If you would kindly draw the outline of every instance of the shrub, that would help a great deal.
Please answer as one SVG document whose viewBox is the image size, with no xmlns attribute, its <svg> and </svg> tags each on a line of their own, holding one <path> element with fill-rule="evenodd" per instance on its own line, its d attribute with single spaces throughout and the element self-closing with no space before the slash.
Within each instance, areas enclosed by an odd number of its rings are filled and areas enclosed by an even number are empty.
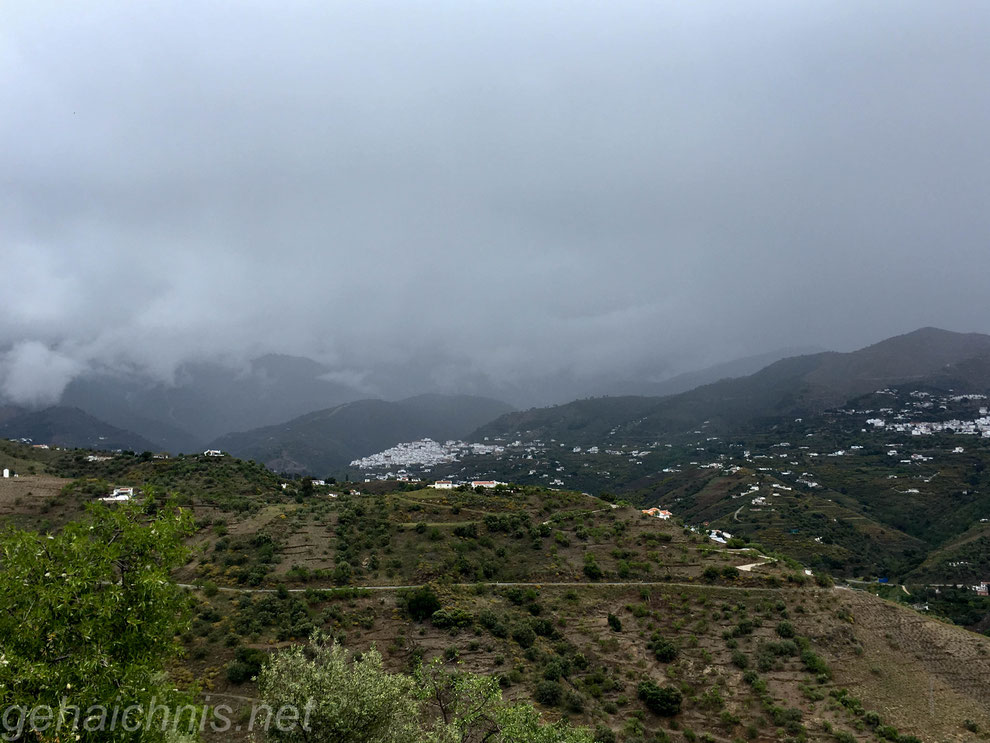
<svg viewBox="0 0 990 743">
<path fill-rule="evenodd" d="M 607 619 L 608 624 L 611 629 L 615 632 L 622 632 L 622 624 L 620 619 L 615 615 L 609 612 Z"/>
<path fill-rule="evenodd" d="M 717 566 L 711 565 L 704 569 L 702 576 L 706 582 L 715 582 L 721 576 L 721 572 Z"/>
<path fill-rule="evenodd" d="M 584 710 L 584 698 L 579 694 L 569 690 L 564 696 L 563 704 L 567 711 L 576 714 L 581 714 Z"/>
<path fill-rule="evenodd" d="M 555 657 L 546 664 L 543 671 L 543 678 L 547 680 L 558 681 L 560 678 L 568 676 L 570 672 L 570 666 L 566 659 L 559 657 Z"/>
<path fill-rule="evenodd" d="M 555 630 L 551 621 L 547 619 L 535 619 L 531 621 L 531 626 L 535 634 L 539 636 L 551 638 L 555 635 Z"/>
<path fill-rule="evenodd" d="M 678 657 L 679 651 L 677 646 L 657 633 L 655 632 L 648 647 L 653 650 L 658 661 L 665 663 L 673 662 Z"/>
<path fill-rule="evenodd" d="M 792 727 L 800 723 L 803 717 L 802 711 L 797 708 L 785 708 L 773 705 L 768 711 L 771 719 L 775 725 L 785 727 Z"/>
<path fill-rule="evenodd" d="M 795 635 L 795 631 L 793 625 L 787 621 L 781 621 L 776 628 L 776 633 L 783 638 L 793 638 Z"/>
<path fill-rule="evenodd" d="M 895 727 L 888 725 L 882 725 L 875 730 L 877 737 L 883 740 L 896 741 L 902 740 L 897 729 Z"/>
<path fill-rule="evenodd" d="M 734 636 L 738 637 L 752 634 L 756 626 L 752 620 L 746 619 L 742 619 L 732 631 Z"/>
<path fill-rule="evenodd" d="M 523 648 L 529 648 L 535 643 L 536 637 L 535 631 L 529 625 L 519 625 L 512 630 L 512 638 Z"/>
<path fill-rule="evenodd" d="M 801 659 L 808 671 L 817 675 L 829 676 L 831 672 L 826 662 L 819 656 L 811 650 L 807 649 L 801 653 Z"/>
<path fill-rule="evenodd" d="M 583 570 L 585 574 L 590 580 L 595 581 L 599 580 L 604 576 L 604 572 L 598 564 L 593 555 L 589 553 L 586 555 Z"/>
<path fill-rule="evenodd" d="M 416 621 L 423 621 L 431 616 L 441 608 L 439 598 L 434 590 L 428 586 L 423 586 L 414 590 L 406 596 L 405 603 L 406 611 L 411 618 Z"/>
<path fill-rule="evenodd" d="M 556 681 L 544 680 L 538 683 L 534 691 L 534 699 L 539 703 L 543 705 L 552 707 L 556 706 L 560 703 L 562 696 L 562 688 Z"/>
<path fill-rule="evenodd" d="M 232 683 L 241 684 L 260 674 L 262 664 L 266 656 L 262 651 L 256 649 L 241 647 L 236 652 L 235 659 L 228 664 L 226 670 L 227 679 Z"/>
<path fill-rule="evenodd" d="M 639 698 L 651 712 L 660 716 L 672 717 L 679 713 L 682 701 L 682 696 L 679 690 L 672 686 L 661 687 L 652 681 L 645 681 L 640 683 L 637 689 L 637 694 Z"/>
<path fill-rule="evenodd" d="M 863 716 L 864 723 L 870 727 L 876 728 L 882 723 L 882 719 L 878 713 L 874 711 L 867 711 Z"/>
<path fill-rule="evenodd" d="M 473 623 L 473 616 L 468 612 L 462 609 L 456 608 L 447 608 L 438 610 L 431 615 L 431 620 L 434 626 L 441 629 L 470 627 Z"/>
</svg>

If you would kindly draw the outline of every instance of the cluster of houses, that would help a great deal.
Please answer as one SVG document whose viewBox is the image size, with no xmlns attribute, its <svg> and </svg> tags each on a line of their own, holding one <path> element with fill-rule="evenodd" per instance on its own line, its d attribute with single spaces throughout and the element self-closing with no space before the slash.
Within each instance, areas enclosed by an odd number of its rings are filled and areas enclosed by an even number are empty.
<svg viewBox="0 0 990 743">
<path fill-rule="evenodd" d="M 461 482 L 456 482 L 448 480 L 441 480 L 435 482 L 427 487 L 439 490 L 452 490 L 463 485 L 475 489 L 473 488 L 493 489 L 500 485 L 506 485 L 506 483 L 494 480 L 477 480 Z"/>
<path fill-rule="evenodd" d="M 501 454 L 504 450 L 502 446 L 483 444 L 471 444 L 456 440 L 451 440 L 441 443 L 428 438 L 402 443 L 383 451 L 351 462 L 350 466 L 366 471 L 376 469 L 396 467 L 409 467 L 428 468 L 438 465 L 452 463 L 467 455 Z"/>
<path fill-rule="evenodd" d="M 915 400 L 905 410 L 896 411 L 892 408 L 883 408 L 876 412 L 885 417 L 874 417 L 867 419 L 866 423 L 874 429 L 909 434 L 915 436 L 928 436 L 941 433 L 965 435 L 977 435 L 990 439 L 990 407 L 978 407 L 978 417 L 969 420 L 953 419 L 940 421 L 912 420 L 908 419 L 929 414 L 920 412 L 935 409 L 947 411 L 952 404 L 987 399 L 984 395 L 975 394 L 940 397 L 924 391 L 912 391 L 909 396 Z M 880 390 L 878 394 L 897 394 L 891 390 Z M 874 411 L 851 411 L 869 414 Z"/>
<path fill-rule="evenodd" d="M 900 433 L 905 433 L 915 436 L 927 436 L 942 433 L 946 433 L 962 435 L 979 435 L 985 438 L 990 438 L 990 416 L 982 416 L 973 420 L 922 421 L 891 423 L 881 418 L 872 418 L 867 420 L 867 424 L 876 429 Z"/>
<path fill-rule="evenodd" d="M 414 476 L 402 468 L 396 472 L 387 472 L 365 477 L 364 482 L 369 483 L 374 480 L 381 481 L 388 481 L 393 480 L 397 482 L 410 483 L 421 482 L 421 478 Z"/>
</svg>

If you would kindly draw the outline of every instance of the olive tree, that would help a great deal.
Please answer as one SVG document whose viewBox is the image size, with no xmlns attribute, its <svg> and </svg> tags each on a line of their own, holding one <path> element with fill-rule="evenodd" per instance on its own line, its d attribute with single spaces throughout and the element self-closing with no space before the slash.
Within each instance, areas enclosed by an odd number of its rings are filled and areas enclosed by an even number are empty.
<svg viewBox="0 0 990 743">
<path fill-rule="evenodd" d="M 420 667 L 415 674 L 417 692 L 424 705 L 424 739 L 433 743 L 592 743 L 593 737 L 588 731 L 562 723 L 544 724 L 538 712 L 530 705 L 522 703 L 509 703 L 504 700 L 496 678 L 452 671 L 438 658 Z"/>
<path fill-rule="evenodd" d="M 419 705 L 414 692 L 412 678 L 399 674 L 390 674 L 384 670 L 381 655 L 373 649 L 356 658 L 338 643 L 319 632 L 313 635 L 309 652 L 298 646 L 276 653 L 264 667 L 258 679 L 259 690 L 263 699 L 272 709 L 296 709 L 296 724 L 268 728 L 268 740 L 292 743 L 419 743 Z"/>
<path fill-rule="evenodd" d="M 287 743 L 562 743 L 592 743 L 592 736 L 586 730 L 573 728 L 564 723 L 544 724 L 532 705 L 505 703 L 496 678 L 455 672 L 438 659 L 418 668 L 412 676 L 385 671 L 380 654 L 373 649 L 357 657 L 319 632 L 313 636 L 310 648 L 296 647 L 274 654 L 259 676 L 259 689 L 266 704 L 273 709 L 295 709 L 293 725 L 268 731 L 269 740 Z"/>
<path fill-rule="evenodd" d="M 153 698 L 165 704 L 175 697 L 163 674 L 166 664 L 178 650 L 177 636 L 186 617 L 187 599 L 170 578 L 170 571 L 184 562 L 183 536 L 191 531 L 191 516 L 168 503 L 153 509 L 132 502 L 115 505 L 92 504 L 82 520 L 70 523 L 56 534 L 8 529 L 0 537 L 0 709 L 77 708 L 82 712 L 70 721 L 82 739 L 117 740 L 154 739 L 154 732 L 98 731 L 86 729 L 86 710 L 148 703 Z"/>
</svg>

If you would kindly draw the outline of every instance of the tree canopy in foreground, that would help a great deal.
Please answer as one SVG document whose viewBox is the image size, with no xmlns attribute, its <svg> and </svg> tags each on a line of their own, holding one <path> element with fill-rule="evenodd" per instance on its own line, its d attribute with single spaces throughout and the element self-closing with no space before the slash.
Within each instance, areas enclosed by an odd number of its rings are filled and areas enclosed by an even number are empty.
<svg viewBox="0 0 990 743">
<path fill-rule="evenodd" d="M 561 723 L 543 723 L 538 712 L 530 705 L 505 702 L 495 678 L 452 671 L 438 659 L 421 667 L 412 675 L 389 673 L 383 667 L 381 655 L 373 649 L 357 657 L 323 634 L 316 633 L 309 648 L 294 647 L 274 655 L 259 676 L 259 688 L 266 702 L 274 708 L 310 706 L 307 726 L 301 718 L 299 724 L 285 730 L 269 731 L 269 739 L 285 743 L 494 743 L 593 743 L 590 732 Z"/>
<path fill-rule="evenodd" d="M 153 499 L 143 503 L 91 504 L 85 518 L 51 534 L 9 529 L 0 534 L 0 709 L 49 707 L 56 710 L 67 705 L 84 711 L 103 706 L 166 704 L 178 701 L 162 671 L 178 650 L 177 637 L 186 615 L 187 601 L 169 575 L 184 560 L 183 538 L 192 528 L 189 515 L 171 504 L 158 509 Z M 79 720 L 77 728 L 85 739 L 116 740 L 154 739 L 154 732 L 86 731 L 84 718 Z"/>
</svg>

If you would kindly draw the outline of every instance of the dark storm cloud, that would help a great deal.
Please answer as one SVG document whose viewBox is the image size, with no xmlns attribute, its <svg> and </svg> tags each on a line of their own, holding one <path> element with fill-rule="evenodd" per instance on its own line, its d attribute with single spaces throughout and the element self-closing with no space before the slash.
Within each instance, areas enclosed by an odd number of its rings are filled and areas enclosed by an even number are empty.
<svg viewBox="0 0 990 743">
<path fill-rule="evenodd" d="M 342 378 L 373 390 L 374 369 L 408 366 L 410 377 L 452 389 L 484 376 L 519 385 L 538 375 L 618 376 L 683 368 L 788 345 L 856 346 L 922 325 L 990 331 L 983 293 L 988 264 L 990 132 L 990 8 L 984 3 L 581 3 L 49 3 L 24 1 L 0 7 L 0 279 L 0 387 L 10 397 L 31 402 L 54 398 L 73 375 L 92 367 L 139 368 L 166 379 L 184 359 L 241 359 L 270 350 L 307 355 L 329 362 Z"/>
</svg>

